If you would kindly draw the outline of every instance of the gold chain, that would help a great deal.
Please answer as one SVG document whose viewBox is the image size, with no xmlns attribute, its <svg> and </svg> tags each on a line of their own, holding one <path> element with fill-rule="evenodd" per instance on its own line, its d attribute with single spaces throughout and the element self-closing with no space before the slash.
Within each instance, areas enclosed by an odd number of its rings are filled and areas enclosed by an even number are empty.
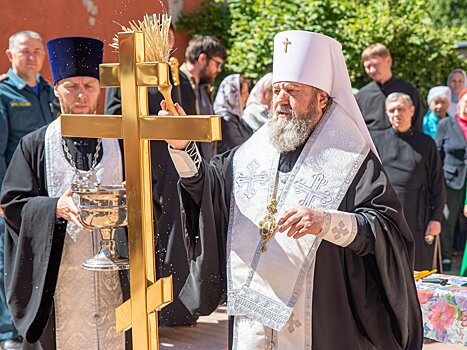
<svg viewBox="0 0 467 350">
<path fill-rule="evenodd" d="M 279 171 L 277 171 L 275 181 L 272 197 L 270 202 L 267 206 L 267 213 L 264 218 L 260 221 L 258 225 L 260 238 L 262 242 L 262 245 L 260 249 L 263 254 L 267 251 L 266 244 L 270 239 L 274 237 L 275 232 L 278 226 L 274 215 L 277 211 L 277 194 L 279 178 Z"/>
</svg>

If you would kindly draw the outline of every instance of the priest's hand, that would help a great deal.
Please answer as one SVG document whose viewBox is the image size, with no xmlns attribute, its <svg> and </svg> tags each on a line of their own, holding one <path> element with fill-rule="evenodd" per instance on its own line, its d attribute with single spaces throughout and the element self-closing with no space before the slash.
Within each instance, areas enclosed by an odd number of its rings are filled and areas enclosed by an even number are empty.
<svg viewBox="0 0 467 350">
<path fill-rule="evenodd" d="M 2 208 L 0 208 L 0 217 L 3 217 L 4 216 L 4 212 Z"/>
<path fill-rule="evenodd" d="M 279 221 L 279 232 L 284 232 L 288 230 L 287 235 L 288 237 L 292 237 L 298 239 L 307 234 L 317 235 L 321 233 L 324 223 L 325 215 L 324 211 L 312 209 L 307 207 L 297 207 L 287 211 Z"/>
<path fill-rule="evenodd" d="M 61 218 L 67 221 L 70 221 L 74 223 L 81 229 L 87 229 L 83 223 L 81 222 L 79 214 L 80 214 L 80 209 L 76 205 L 73 200 L 73 193 L 70 187 L 59 199 L 57 203 L 56 212 L 56 217 Z"/>
<path fill-rule="evenodd" d="M 181 150 L 186 148 L 190 141 L 170 140 L 165 141 L 172 147 L 172 148 Z M 163 100 L 160 105 L 162 109 L 159 111 L 158 115 L 161 116 L 170 116 L 174 114 L 167 110 L 167 105 L 165 100 Z M 186 113 L 181 106 L 177 103 L 175 105 L 178 115 L 186 115 Z"/>
<path fill-rule="evenodd" d="M 464 205 L 463 214 L 464 212 L 464 217 L 466 217 L 467 219 L 467 205 Z"/>
</svg>

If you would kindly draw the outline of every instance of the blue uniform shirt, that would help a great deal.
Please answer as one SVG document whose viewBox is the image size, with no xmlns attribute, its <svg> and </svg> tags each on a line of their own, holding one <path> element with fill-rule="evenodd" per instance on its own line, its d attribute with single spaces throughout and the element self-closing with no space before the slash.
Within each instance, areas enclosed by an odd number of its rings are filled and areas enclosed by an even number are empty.
<svg viewBox="0 0 467 350">
<path fill-rule="evenodd" d="M 59 102 L 54 95 L 53 87 L 48 83 L 38 74 L 39 95 L 10 69 L 7 74 L 7 77 L 0 80 L 0 188 L 8 165 L 15 150 L 21 138 L 25 135 L 53 121 L 56 117 L 60 110 Z"/>
</svg>

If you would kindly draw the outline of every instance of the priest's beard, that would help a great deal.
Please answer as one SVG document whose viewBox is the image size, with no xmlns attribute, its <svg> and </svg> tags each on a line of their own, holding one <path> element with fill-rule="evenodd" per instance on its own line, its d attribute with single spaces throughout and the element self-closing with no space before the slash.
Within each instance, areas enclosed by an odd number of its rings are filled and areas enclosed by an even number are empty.
<svg viewBox="0 0 467 350">
<path fill-rule="evenodd" d="M 208 69 L 208 66 L 206 66 L 200 73 L 200 85 L 209 85 L 213 84 L 215 77 L 211 75 Z"/>
<path fill-rule="evenodd" d="M 314 95 L 307 110 L 302 116 L 298 116 L 296 112 L 289 106 L 279 106 L 273 111 L 268 123 L 268 132 L 271 144 L 281 153 L 285 153 L 293 151 L 305 143 L 315 128 L 321 118 L 321 113 L 317 105 L 317 100 Z M 279 116 L 279 112 L 291 113 L 291 118 L 289 119 L 283 118 Z"/>
</svg>

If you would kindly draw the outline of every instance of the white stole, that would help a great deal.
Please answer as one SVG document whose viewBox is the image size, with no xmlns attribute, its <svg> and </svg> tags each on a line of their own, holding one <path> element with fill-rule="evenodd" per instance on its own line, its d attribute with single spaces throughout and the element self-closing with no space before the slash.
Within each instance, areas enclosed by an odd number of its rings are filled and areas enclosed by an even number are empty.
<svg viewBox="0 0 467 350">
<path fill-rule="evenodd" d="M 280 349 L 307 349 L 311 349 L 311 315 L 314 266 L 314 259 L 321 240 L 318 236 L 307 235 L 297 240 L 279 232 L 266 244 L 267 252 L 261 254 L 258 224 L 267 212 L 266 208 L 271 199 L 280 155 L 269 142 L 266 125 L 241 146 L 234 156 L 234 180 L 227 248 L 228 298 L 228 314 L 234 316 L 234 349 Z M 340 204 L 361 165 L 369 152 L 369 148 L 353 122 L 339 105 L 333 104 L 328 110 L 306 144 L 292 171 L 280 185 L 277 193 L 278 207 L 275 217 L 277 222 L 288 209 L 299 206 L 325 210 L 336 210 Z"/>
<path fill-rule="evenodd" d="M 82 269 L 80 264 L 97 253 L 100 239 L 97 234 L 86 231 L 82 231 L 74 224 L 68 221 L 57 284 L 54 296 L 56 349 L 71 350 L 87 349 L 91 350 L 106 349 L 125 349 L 125 343 L 124 334 L 116 334 L 115 327 L 115 308 L 122 304 L 123 300 L 118 271 L 93 272 Z M 66 159 L 62 146 L 62 139 L 59 118 L 49 125 L 46 131 L 45 140 L 46 172 L 48 193 L 50 197 L 60 197 L 70 187 L 75 174 L 75 170 Z M 102 139 L 103 157 L 94 170 L 100 183 L 117 185 L 122 183 L 122 176 L 123 172 L 120 152 L 118 141 L 114 139 Z"/>
</svg>

